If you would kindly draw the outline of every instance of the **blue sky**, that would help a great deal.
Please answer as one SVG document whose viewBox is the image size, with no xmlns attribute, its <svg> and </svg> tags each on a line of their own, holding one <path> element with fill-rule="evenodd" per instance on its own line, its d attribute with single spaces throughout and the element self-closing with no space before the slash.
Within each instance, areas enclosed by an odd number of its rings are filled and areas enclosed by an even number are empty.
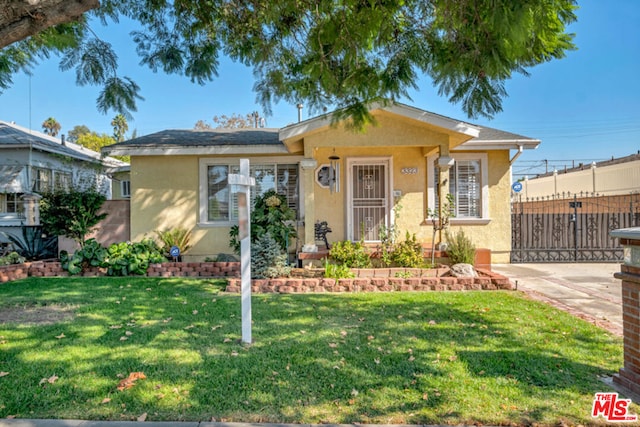
<svg viewBox="0 0 640 427">
<path fill-rule="evenodd" d="M 537 66 L 529 70 L 530 76 L 515 75 L 507 84 L 508 97 L 503 102 L 504 111 L 492 119 L 468 119 L 459 107 L 438 96 L 429 79 L 425 77 L 419 81 L 420 90 L 410 92 L 412 100 L 402 99 L 405 103 L 443 115 L 524 135 L 543 140 L 538 150 L 526 151 L 515 164 L 514 174 L 533 174 L 544 171 L 544 159 L 550 168 L 634 154 L 640 150 L 640 13 L 640 0 L 587 0 L 579 2 L 578 21 L 568 29 L 576 34 L 577 50 L 568 53 L 566 58 Z M 139 60 L 129 39 L 130 24 L 125 23 L 104 27 L 97 23 L 91 27 L 102 38 L 114 44 L 120 59 L 119 75 L 132 77 L 141 87 L 145 100 L 140 102 L 129 127 L 142 135 L 170 128 L 190 129 L 200 119 L 208 121 L 215 115 L 261 111 L 252 89 L 254 81 L 251 70 L 240 64 L 223 60 L 216 80 L 204 86 L 191 83 L 188 78 L 155 73 L 138 65 Z M 15 75 L 13 87 L 0 94 L 0 119 L 38 130 L 45 119 L 53 115 L 60 123 L 64 134 L 81 123 L 100 133 L 112 134 L 110 123 L 115 113 L 103 115 L 96 110 L 95 101 L 100 90 L 95 87 L 76 87 L 75 73 L 58 71 L 58 58 L 51 58 L 34 69 L 33 76 Z M 267 118 L 267 127 L 282 127 L 297 120 L 296 105 L 281 104 L 273 106 L 273 115 Z M 303 110 L 303 118 L 307 118 L 308 110 Z"/>
</svg>

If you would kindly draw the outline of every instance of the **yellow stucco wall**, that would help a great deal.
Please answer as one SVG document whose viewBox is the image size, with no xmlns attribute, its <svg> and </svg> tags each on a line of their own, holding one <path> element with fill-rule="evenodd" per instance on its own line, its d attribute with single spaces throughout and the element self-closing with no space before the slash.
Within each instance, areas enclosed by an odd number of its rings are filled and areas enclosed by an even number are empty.
<svg viewBox="0 0 640 427">
<path fill-rule="evenodd" d="M 315 219 L 328 221 L 333 231 L 328 236 L 330 242 L 343 240 L 347 237 L 346 223 L 348 175 L 347 170 L 347 159 L 370 157 L 391 158 L 393 174 L 391 191 L 398 190 L 401 195 L 394 199 L 394 206 L 400 205 L 397 225 L 403 237 L 406 232 L 415 233 L 419 241 L 427 244 L 431 242 L 432 230 L 431 224 L 425 221 L 427 207 L 427 166 L 426 155 L 437 152 L 438 145 L 448 141 L 450 135 L 387 116 L 378 117 L 380 126 L 370 128 L 366 134 L 358 134 L 336 128 L 330 128 L 304 136 L 305 157 L 313 157 L 319 166 L 329 163 L 329 157 L 335 153 L 340 157 L 341 177 L 341 191 L 334 194 L 314 183 Z M 131 160 L 131 236 L 134 241 L 153 234 L 154 230 L 182 227 L 192 230 L 192 247 L 186 260 L 201 260 L 206 256 L 214 256 L 219 253 L 230 253 L 228 227 L 199 225 L 199 156 L 134 156 Z M 509 152 L 505 150 L 488 152 L 489 222 L 485 224 L 464 224 L 465 230 L 477 247 L 491 248 L 493 263 L 508 263 L 511 238 Z M 402 173 L 403 168 L 417 168 L 417 173 Z M 450 228 L 455 232 L 460 226 L 455 224 Z M 300 169 L 300 176 L 302 181 L 304 172 Z M 299 236 L 305 236 L 301 228 Z"/>
<path fill-rule="evenodd" d="M 511 187 L 509 153 L 508 149 L 501 151 L 488 151 L 489 211 L 490 222 L 485 225 L 473 225 L 469 224 L 457 225 L 455 218 L 451 227 L 451 232 L 454 233 L 462 227 L 467 235 L 478 248 L 490 248 L 492 252 L 492 263 L 510 263 L 509 257 L 511 245 L 511 224 L 510 203 Z"/>
</svg>

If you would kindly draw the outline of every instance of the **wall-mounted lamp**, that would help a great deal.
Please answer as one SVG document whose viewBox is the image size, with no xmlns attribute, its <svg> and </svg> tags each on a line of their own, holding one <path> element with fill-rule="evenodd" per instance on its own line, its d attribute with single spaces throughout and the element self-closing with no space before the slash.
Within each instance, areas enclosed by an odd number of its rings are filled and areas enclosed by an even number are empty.
<svg viewBox="0 0 640 427">
<path fill-rule="evenodd" d="M 334 150 L 333 155 L 329 156 L 330 164 L 330 180 L 329 187 L 331 193 L 336 192 L 336 193 L 340 191 L 340 157 L 336 155 Z"/>
</svg>

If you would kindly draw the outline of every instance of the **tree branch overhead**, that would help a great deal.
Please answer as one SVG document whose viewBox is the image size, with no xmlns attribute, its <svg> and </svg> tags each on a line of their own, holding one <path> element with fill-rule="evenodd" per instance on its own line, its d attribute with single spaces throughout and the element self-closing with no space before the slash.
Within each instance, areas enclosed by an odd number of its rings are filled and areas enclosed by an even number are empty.
<svg viewBox="0 0 640 427">
<path fill-rule="evenodd" d="M 47 28 L 78 19 L 84 12 L 100 7 L 99 0 L 0 0 L 0 48 L 3 48 L 15 42 L 38 33 Z"/>
</svg>

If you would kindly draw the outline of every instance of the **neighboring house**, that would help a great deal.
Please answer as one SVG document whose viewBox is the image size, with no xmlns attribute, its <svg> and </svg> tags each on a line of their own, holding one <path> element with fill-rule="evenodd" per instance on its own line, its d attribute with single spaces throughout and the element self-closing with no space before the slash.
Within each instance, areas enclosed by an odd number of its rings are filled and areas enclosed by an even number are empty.
<svg viewBox="0 0 640 427">
<path fill-rule="evenodd" d="M 127 163 L 108 157 L 103 159 L 101 154 L 75 144 L 35 131 L 27 129 L 12 123 L 0 121 L 0 227 L 5 231 L 10 231 L 5 227 L 17 227 L 29 222 L 25 216 L 23 201 L 33 195 L 55 189 L 68 189 L 73 187 L 78 189 L 95 188 L 109 199 L 111 198 L 111 169 L 125 167 Z"/>
<path fill-rule="evenodd" d="M 635 194 L 640 193 L 640 150 L 639 152 L 625 157 L 603 161 L 586 165 L 581 164 L 577 167 L 543 174 L 531 179 L 525 178 L 522 182 L 523 188 L 518 197 L 519 201 L 534 200 L 538 198 L 566 198 L 576 196 L 580 197 L 587 196 L 611 196 Z"/>
<path fill-rule="evenodd" d="M 130 186 L 130 166 L 131 165 L 127 164 L 113 169 L 112 170 L 110 175 L 112 180 L 112 187 L 111 191 L 112 195 L 112 200 L 129 200 L 131 195 Z"/>
<path fill-rule="evenodd" d="M 155 231 L 181 227 L 191 230 L 193 247 L 187 259 L 198 260 L 221 253 L 229 253 L 229 228 L 237 222 L 237 203 L 227 182 L 229 174 L 238 173 L 239 158 L 249 158 L 256 185 L 251 192 L 259 194 L 273 188 L 287 196 L 290 206 L 297 212 L 299 236 L 296 248 L 303 251 L 316 251 L 314 228 L 315 221 L 327 221 L 332 230 L 329 241 L 351 240 L 378 241 L 380 228 L 396 224 L 403 239 L 405 232 L 415 233 L 419 241 L 430 245 L 433 230 L 428 211 L 437 208 L 437 202 L 449 189 L 455 197 L 455 217 L 451 222 L 452 232 L 462 227 L 478 247 L 491 248 L 493 263 L 508 262 L 511 244 L 510 202 L 511 164 L 523 149 L 536 148 L 541 141 L 498 130 L 475 125 L 400 104 L 371 108 L 377 124 L 360 133 L 347 130 L 342 124 L 331 125 L 331 114 L 314 118 L 279 129 L 166 130 L 106 147 L 103 152 L 113 155 L 131 155 L 131 239 L 139 240 Z M 509 150 L 518 150 L 512 159 Z M 443 183 L 439 192 L 437 182 Z"/>
</svg>

